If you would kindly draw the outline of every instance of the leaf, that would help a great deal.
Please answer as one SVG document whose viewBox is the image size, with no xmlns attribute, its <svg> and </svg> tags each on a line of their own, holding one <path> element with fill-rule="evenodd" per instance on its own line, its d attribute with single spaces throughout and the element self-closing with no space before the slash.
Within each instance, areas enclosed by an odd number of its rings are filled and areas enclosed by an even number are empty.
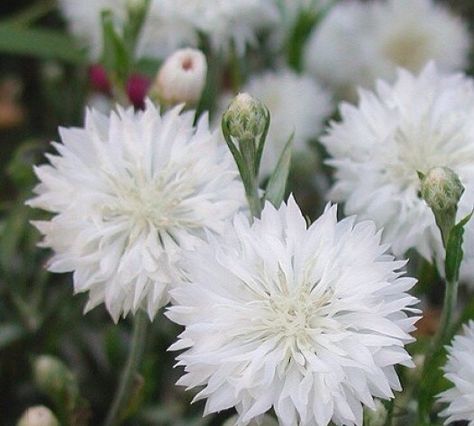
<svg viewBox="0 0 474 426">
<path fill-rule="evenodd" d="M 0 52 L 10 54 L 30 56 L 42 59 L 55 59 L 76 64 L 84 64 L 86 61 L 86 56 L 77 46 L 74 40 L 67 35 L 57 31 L 41 28 L 27 28 L 5 23 L 0 24 Z"/>
<path fill-rule="evenodd" d="M 465 226 L 471 218 L 474 212 L 473 211 L 452 228 L 449 233 L 446 251 L 445 269 L 446 273 L 446 281 L 451 282 L 458 281 L 459 275 L 459 271 L 463 257 L 463 252 L 462 248 L 464 231 Z"/>
<path fill-rule="evenodd" d="M 278 209 L 284 198 L 291 164 L 292 146 L 294 134 L 293 133 L 290 137 L 283 150 L 276 167 L 271 176 L 266 189 L 265 200 L 270 201 Z"/>
</svg>

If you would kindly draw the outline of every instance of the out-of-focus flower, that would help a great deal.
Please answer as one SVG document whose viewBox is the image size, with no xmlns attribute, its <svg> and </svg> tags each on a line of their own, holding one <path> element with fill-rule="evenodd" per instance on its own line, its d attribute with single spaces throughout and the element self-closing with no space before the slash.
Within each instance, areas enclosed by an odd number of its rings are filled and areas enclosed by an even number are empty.
<svg viewBox="0 0 474 426">
<path fill-rule="evenodd" d="M 18 422 L 16 426 L 59 426 L 59 422 L 53 413 L 50 409 L 44 406 L 35 406 L 27 409 L 22 416 Z"/>
<path fill-rule="evenodd" d="M 178 9 L 174 6 L 174 0 L 151 0 L 150 7 L 138 42 L 137 53 L 138 57 L 145 57 L 162 58 L 183 45 L 197 44 L 197 36 L 193 28 L 183 20 Z M 112 12 L 115 25 L 119 33 L 123 32 L 127 20 L 129 0 L 96 0 L 92 1 L 60 0 L 59 4 L 62 12 L 68 22 L 70 29 L 87 49 L 92 59 L 96 60 L 101 56 L 103 45 L 101 19 L 101 11 L 108 10 Z"/>
<path fill-rule="evenodd" d="M 36 172 L 41 182 L 35 189 L 36 196 L 29 204 L 56 214 L 50 221 L 41 221 L 34 223 L 44 236 L 43 246 L 53 248 L 54 255 L 49 263 L 49 270 L 55 272 L 73 272 L 75 292 L 89 292 L 88 310 L 103 302 L 116 322 L 121 315 L 145 307 L 152 318 L 168 299 L 168 287 L 177 277 L 180 271 L 176 264 L 183 249 L 192 249 L 205 238 L 205 234 L 220 233 L 226 221 L 245 203 L 243 193 L 231 155 L 219 142 L 218 134 L 209 132 L 207 116 L 203 116 L 198 122 L 197 127 L 193 127 L 194 111 L 182 113 L 178 107 L 162 115 L 148 101 L 144 113 L 121 109 L 107 117 L 93 110 L 87 112 L 85 128 L 61 129 L 62 144 L 53 143 L 59 155 L 48 155 L 51 164 L 37 167 Z"/>
<path fill-rule="evenodd" d="M 159 101 L 166 105 L 174 105 L 184 103 L 189 106 L 195 105 L 200 99 L 206 82 L 207 72 L 207 62 L 205 56 L 201 51 L 196 49 L 187 48 L 176 51 L 167 59 L 160 69 L 153 87 L 153 96 L 156 96 Z"/>
<path fill-rule="evenodd" d="M 417 76 L 401 70 L 397 80 L 392 86 L 380 81 L 375 92 L 361 91 L 359 105 L 342 104 L 340 111 L 342 122 L 332 122 L 328 134 L 320 139 L 332 157 L 329 163 L 336 168 L 336 182 L 329 196 L 331 200 L 345 203 L 345 212 L 374 220 L 378 226 L 384 228 L 384 240 L 391 242 L 395 255 L 402 255 L 410 248 L 416 248 L 426 259 L 445 258 L 440 233 L 435 223 L 433 213 L 419 194 L 421 187 L 417 172 L 426 173 L 434 167 L 448 167 L 458 175 L 466 189 L 460 201 L 458 212 L 458 221 L 472 210 L 474 195 L 474 143 L 474 82 L 461 74 L 443 75 L 431 63 Z M 466 258 L 461 270 L 467 278 L 474 262 L 474 228 L 471 221 L 467 228 L 465 250 Z"/>
<path fill-rule="evenodd" d="M 269 109 L 271 118 L 270 125 L 261 165 L 262 176 L 267 176 L 272 172 L 276 165 L 285 145 L 293 133 L 293 149 L 295 154 L 302 154 L 306 156 L 312 156 L 316 155 L 310 149 L 308 143 L 311 139 L 318 137 L 322 131 L 325 118 L 329 116 L 332 110 L 331 98 L 328 92 L 324 89 L 309 76 L 299 75 L 287 69 L 283 69 L 275 72 L 270 71 L 258 76 L 252 77 L 242 90 L 244 90 L 264 103 Z M 228 99 L 227 95 L 220 101 L 223 105 Z"/>
<path fill-rule="evenodd" d="M 474 322 L 470 320 L 469 324 L 464 326 L 464 334 L 455 336 L 450 347 L 448 349 L 449 354 L 447 363 L 444 368 L 445 376 L 454 386 L 439 395 L 440 401 L 450 404 L 440 414 L 446 418 L 445 424 L 460 421 L 465 421 L 469 422 L 469 426 L 474 426 L 474 363 L 473 359 L 474 347 Z"/>
<path fill-rule="evenodd" d="M 380 245 L 380 235 L 372 221 L 354 224 L 354 217 L 337 222 L 337 210 L 335 206 L 327 208 L 324 214 L 309 228 L 295 200 L 291 196 L 288 203 L 277 210 L 267 202 L 261 217 L 251 225 L 244 215 L 237 215 L 227 233 L 212 239 L 198 251 L 187 254 L 185 261 L 189 281 L 171 291 L 174 304 L 167 312 L 167 317 L 186 327 L 179 339 L 170 349 L 187 351 L 178 356 L 178 365 L 184 367 L 185 374 L 177 383 L 191 388 L 203 387 L 195 399 L 207 399 L 205 415 L 235 406 L 239 414 L 238 424 L 244 425 L 273 408 L 281 425 L 324 426 L 330 423 L 362 425 L 363 404 L 375 409 L 374 396 L 387 399 L 393 397 L 392 389 L 401 390 L 394 365 L 412 365 L 410 356 L 404 349 L 405 344 L 413 340 L 409 334 L 416 319 L 407 315 L 417 300 L 406 293 L 415 283 L 414 279 L 402 276 L 403 261 L 396 261 L 386 253 L 388 245 Z"/>
<path fill-rule="evenodd" d="M 146 76 L 141 74 L 135 73 L 130 76 L 127 81 L 126 86 L 126 92 L 128 97 L 130 101 L 136 108 L 143 109 L 145 106 L 145 99 L 147 95 L 151 83 L 150 79 Z"/>
<path fill-rule="evenodd" d="M 403 67 L 413 72 L 418 72 L 431 60 L 435 60 L 440 69 L 447 71 L 462 69 L 467 64 L 470 42 L 470 37 L 466 26 L 460 19 L 455 17 L 446 9 L 430 0 L 390 0 L 381 2 L 342 2 L 335 6 L 310 38 L 306 51 L 306 68 L 336 90 L 341 97 L 354 98 L 356 86 L 372 87 L 377 78 L 395 79 L 397 67 Z"/>
</svg>

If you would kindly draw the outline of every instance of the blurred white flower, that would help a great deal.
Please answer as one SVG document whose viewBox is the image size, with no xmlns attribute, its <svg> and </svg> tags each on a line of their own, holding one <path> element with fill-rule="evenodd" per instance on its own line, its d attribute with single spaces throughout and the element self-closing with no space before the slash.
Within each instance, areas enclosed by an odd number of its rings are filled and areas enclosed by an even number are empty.
<svg viewBox="0 0 474 426">
<path fill-rule="evenodd" d="M 470 321 L 468 325 L 464 325 L 464 335 L 459 335 L 455 336 L 448 350 L 449 354 L 447 363 L 444 368 L 445 377 L 455 386 L 439 395 L 440 401 L 450 404 L 441 413 L 442 417 L 446 417 L 445 425 L 457 421 L 468 421 L 470 426 L 474 426 L 474 361 L 473 357 L 474 349 L 474 322 Z"/>
<path fill-rule="evenodd" d="M 187 48 L 178 50 L 168 57 L 160 69 L 154 85 L 153 90 L 160 101 L 168 105 L 173 105 L 183 103 L 190 105 L 196 104 L 200 98 L 206 82 L 207 72 L 207 62 L 205 56 L 201 51 L 196 49 Z"/>
<path fill-rule="evenodd" d="M 52 220 L 35 222 L 37 227 L 44 236 L 43 246 L 52 248 L 55 254 L 49 263 L 49 270 L 56 272 L 73 272 L 75 292 L 89 292 L 88 310 L 103 302 L 115 321 L 123 314 L 145 307 L 151 318 L 168 299 L 168 287 L 180 272 L 176 265 L 183 249 L 192 249 L 209 233 L 222 231 L 224 224 L 244 203 L 243 191 L 230 155 L 220 144 L 217 132 L 210 133 L 206 115 L 193 128 L 194 112 L 180 113 L 180 107 L 161 115 L 148 101 L 144 112 L 120 109 L 108 117 L 94 110 L 87 112 L 85 128 L 61 129 L 62 144 L 53 144 L 59 155 L 47 155 L 51 164 L 35 168 L 41 183 L 34 189 L 37 196 L 28 203 L 32 206 L 56 213 Z"/>
<path fill-rule="evenodd" d="M 293 146 L 293 153 L 312 157 L 316 154 L 308 146 L 309 141 L 319 136 L 323 130 L 324 120 L 329 116 L 333 109 L 331 95 L 309 76 L 299 75 L 289 69 L 281 69 L 275 72 L 269 71 L 257 76 L 253 76 L 242 89 L 264 103 L 270 111 L 271 117 L 270 126 L 264 150 L 261 166 L 261 176 L 268 176 L 276 166 L 281 153 L 292 134 L 294 133 Z M 224 96 L 221 101 L 222 110 L 229 102 L 230 96 Z"/>
<path fill-rule="evenodd" d="M 372 87 L 377 78 L 394 79 L 399 66 L 418 73 L 430 60 L 435 60 L 440 69 L 447 71 L 462 69 L 467 64 L 470 42 L 470 37 L 466 26 L 459 18 L 452 16 L 448 10 L 430 0 L 388 0 L 380 2 L 341 2 L 332 9 L 320 25 L 314 31 L 308 43 L 305 54 L 307 69 L 336 90 L 341 97 L 353 98 L 356 86 Z"/>
<path fill-rule="evenodd" d="M 358 107 L 343 103 L 340 108 L 341 122 L 333 122 L 325 136 L 320 139 L 333 159 L 328 162 L 336 168 L 336 181 L 329 196 L 331 200 L 345 203 L 345 212 L 375 221 L 378 227 L 384 227 L 384 239 L 390 242 L 396 255 L 402 255 L 410 248 L 415 248 L 428 260 L 444 256 L 440 233 L 435 223 L 433 213 L 419 194 L 420 182 L 417 172 L 425 173 L 433 167 L 448 167 L 458 175 L 466 189 L 461 199 L 458 214 L 459 220 L 471 211 L 474 199 L 474 82 L 461 74 L 447 75 L 440 74 L 434 65 L 430 63 L 417 77 L 405 71 L 400 71 L 396 82 L 392 85 L 379 81 L 375 92 L 360 91 L 360 99 Z M 474 228 L 471 221 L 466 237 L 466 252 L 467 264 L 461 269 L 466 273 L 474 264 Z"/>
<path fill-rule="evenodd" d="M 59 426 L 59 422 L 53 413 L 50 409 L 44 406 L 35 406 L 27 409 L 22 416 L 18 422 L 16 426 Z"/>
<path fill-rule="evenodd" d="M 174 0 L 174 6 L 184 18 L 188 22 L 197 30 L 207 35 L 214 49 L 227 54 L 233 43 L 238 54 L 244 53 L 247 44 L 254 44 L 256 40 L 256 33 L 278 22 L 279 14 L 274 0 L 192 0 Z"/>
<path fill-rule="evenodd" d="M 141 35 L 138 41 L 138 48 L 137 53 L 139 57 L 151 57 L 162 58 L 184 45 L 195 45 L 197 41 L 197 36 L 193 28 L 184 21 L 174 6 L 174 0 L 151 0 L 150 7 Z M 60 9 L 68 22 L 69 27 L 73 34 L 79 38 L 83 45 L 87 48 L 92 59 L 97 60 L 101 55 L 103 46 L 101 18 L 101 11 L 110 10 L 113 14 L 117 30 L 122 33 L 127 19 L 127 6 L 128 0 L 99 0 L 89 1 L 67 0 L 59 0 Z"/>
<path fill-rule="evenodd" d="M 331 420 L 337 424 L 362 424 L 363 404 L 375 408 L 373 396 L 386 399 L 393 397 L 392 389 L 401 390 L 395 369 L 396 364 L 412 366 L 410 356 L 404 349 L 404 344 L 413 340 L 409 334 L 414 328 L 415 318 L 406 316 L 417 300 L 406 293 L 415 283 L 414 279 L 402 276 L 403 261 L 395 261 L 386 252 L 388 245 L 380 246 L 380 235 L 372 222 L 354 223 L 354 217 L 337 222 L 337 208 L 331 207 L 309 228 L 293 197 L 277 211 L 269 202 L 265 207 L 261 217 L 251 225 L 243 214 L 237 215 L 227 235 L 212 239 L 199 250 L 186 256 L 186 271 L 190 281 L 172 290 L 173 305 L 166 313 L 167 317 L 186 327 L 171 350 L 189 349 L 177 357 L 186 373 L 177 383 L 191 388 L 204 386 L 194 400 L 207 399 L 205 414 L 216 412 L 235 406 L 239 414 L 239 426 L 247 424 L 273 407 L 281 426 L 308 425 L 326 426 Z"/>
<path fill-rule="evenodd" d="M 150 57 L 163 58 L 182 46 L 197 46 L 200 32 L 208 36 L 213 47 L 218 51 L 228 52 L 232 43 L 236 46 L 237 52 L 241 54 L 245 51 L 246 44 L 256 42 L 256 32 L 278 21 L 278 10 L 273 0 L 194 0 L 151 0 L 147 17 L 138 42 L 137 56 L 142 57 Z M 122 31 L 127 18 L 127 0 L 98 0 L 91 2 L 72 0 L 60 0 L 61 9 L 68 22 L 72 32 L 78 37 L 89 50 L 92 58 L 96 59 L 100 56 L 102 49 L 101 10 L 112 10 L 118 31 Z"/>
</svg>

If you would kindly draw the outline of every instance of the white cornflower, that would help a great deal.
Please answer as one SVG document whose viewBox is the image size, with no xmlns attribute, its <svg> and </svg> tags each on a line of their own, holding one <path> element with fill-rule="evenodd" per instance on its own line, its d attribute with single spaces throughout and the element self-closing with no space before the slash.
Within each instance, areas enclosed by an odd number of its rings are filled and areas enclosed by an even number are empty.
<svg viewBox="0 0 474 426">
<path fill-rule="evenodd" d="M 467 64 L 470 39 L 467 27 L 460 19 L 452 16 L 448 10 L 430 0 L 388 0 L 379 2 L 342 2 L 335 6 L 319 26 L 314 30 L 306 49 L 306 64 L 308 69 L 337 91 L 341 97 L 353 98 L 356 86 L 372 87 L 377 78 L 392 79 L 396 76 L 396 67 L 401 66 L 413 72 L 419 72 L 430 60 L 434 60 L 442 70 L 449 71 L 462 69 Z"/>
<path fill-rule="evenodd" d="M 391 242 L 395 255 L 402 255 L 410 248 L 415 248 L 428 260 L 444 256 L 440 233 L 435 223 L 433 213 L 419 194 L 420 182 L 417 172 L 425 173 L 435 167 L 448 167 L 458 175 L 466 189 L 461 199 L 458 214 L 459 220 L 472 210 L 474 191 L 474 82 L 461 74 L 443 75 L 430 63 L 417 77 L 405 71 L 400 71 L 397 80 L 392 86 L 379 81 L 375 92 L 360 91 L 360 99 L 358 107 L 343 103 L 340 108 L 341 122 L 332 122 L 328 134 L 320 138 L 333 159 L 328 162 L 336 168 L 336 182 L 329 196 L 331 200 L 345 203 L 345 212 L 374 220 L 378 227 L 384 227 L 384 239 Z M 474 252 L 472 245 L 474 227 L 468 225 L 466 259 L 473 258 Z"/>
<path fill-rule="evenodd" d="M 268 176 L 273 170 L 277 164 L 279 157 L 290 137 L 294 134 L 293 141 L 293 150 L 295 155 L 301 154 L 307 156 L 315 155 L 308 145 L 309 141 L 319 136 L 323 129 L 324 120 L 329 116 L 332 110 L 332 99 L 328 92 L 309 76 L 299 75 L 292 71 L 285 69 L 281 69 L 275 72 L 269 71 L 261 75 L 252 77 L 242 89 L 264 103 L 270 111 L 271 120 L 261 165 L 261 176 Z M 229 102 L 229 97 L 225 95 L 221 101 L 221 107 L 227 106 Z"/>
<path fill-rule="evenodd" d="M 464 326 L 464 335 L 459 335 L 455 336 L 450 347 L 448 349 L 449 354 L 447 363 L 444 368 L 445 376 L 455 386 L 439 395 L 440 401 L 450 404 L 441 413 L 442 417 L 446 417 L 445 425 L 457 421 L 468 421 L 470 426 L 474 426 L 474 360 L 473 356 L 474 350 L 474 322 L 470 320 L 469 324 Z"/>
<path fill-rule="evenodd" d="M 208 36 L 212 46 L 216 50 L 227 54 L 233 43 L 238 54 L 243 54 L 247 44 L 254 44 L 256 40 L 256 34 L 261 30 L 266 29 L 278 22 L 279 14 L 274 0 L 192 0 L 174 0 L 174 8 L 180 12 L 182 17 L 198 31 Z"/>
<path fill-rule="evenodd" d="M 187 48 L 178 50 L 168 57 L 160 69 L 153 88 L 154 93 L 163 104 L 172 105 L 183 103 L 190 105 L 196 104 L 200 98 L 206 82 L 207 72 L 207 63 L 206 58 L 202 52 L 196 49 Z"/>
<path fill-rule="evenodd" d="M 410 357 L 404 348 L 404 344 L 413 340 L 409 335 L 416 319 L 407 315 L 417 300 L 406 293 L 415 283 L 414 279 L 402 276 L 403 261 L 395 261 L 386 252 L 388 245 L 380 246 L 380 235 L 372 222 L 354 223 L 354 217 L 338 222 L 336 206 L 330 207 L 309 229 L 293 197 L 278 210 L 267 202 L 261 217 L 251 225 L 243 214 L 237 215 L 227 234 L 213 240 L 185 258 L 188 282 L 172 290 L 173 306 L 166 312 L 169 318 L 186 327 L 171 350 L 189 349 L 177 357 L 186 374 L 177 383 L 191 388 L 204 386 L 195 400 L 207 398 L 205 415 L 235 406 L 239 414 L 238 424 L 244 426 L 273 407 L 281 426 L 308 425 L 326 426 L 331 420 L 337 424 L 362 425 L 363 405 L 375 408 L 373 396 L 385 399 L 393 397 L 392 389 L 401 390 L 394 365 L 412 365 Z"/>
<path fill-rule="evenodd" d="M 56 213 L 52 220 L 36 222 L 36 226 L 44 236 L 43 246 L 52 248 L 55 254 L 49 263 L 49 270 L 56 272 L 73 272 L 75 292 L 89 292 L 88 310 L 103 302 L 115 320 L 142 307 L 146 308 L 150 317 L 154 316 L 159 307 L 168 302 L 168 287 L 180 272 L 176 265 L 183 249 L 192 249 L 208 234 L 221 231 L 225 222 L 242 206 L 243 196 L 231 156 L 220 143 L 218 132 L 209 132 L 207 117 L 200 118 L 197 128 L 193 128 L 194 112 L 180 113 L 180 107 L 161 115 L 148 101 L 144 112 L 120 109 L 108 117 L 92 110 L 87 112 L 85 128 L 61 129 L 62 144 L 53 144 L 59 155 L 47 155 L 51 164 L 35 168 L 41 183 L 35 189 L 36 197 L 28 203 L 32 206 Z"/>
</svg>

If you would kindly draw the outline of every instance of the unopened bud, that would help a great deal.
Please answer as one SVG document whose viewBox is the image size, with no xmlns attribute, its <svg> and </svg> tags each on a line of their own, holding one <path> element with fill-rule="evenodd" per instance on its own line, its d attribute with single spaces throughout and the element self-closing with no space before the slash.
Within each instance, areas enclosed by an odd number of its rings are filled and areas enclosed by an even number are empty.
<svg viewBox="0 0 474 426">
<path fill-rule="evenodd" d="M 464 191 L 464 188 L 457 174 L 447 167 L 436 167 L 431 169 L 425 174 L 419 172 L 418 174 L 421 181 L 421 196 L 432 210 L 437 224 L 442 236 L 443 242 L 446 246 L 450 231 L 455 224 L 457 209 L 458 204 Z"/>
<path fill-rule="evenodd" d="M 387 420 L 387 416 L 388 414 L 387 410 L 381 401 L 376 399 L 375 402 L 375 409 L 371 409 L 367 407 L 364 410 L 364 426 L 384 426 Z"/>
<path fill-rule="evenodd" d="M 22 416 L 18 422 L 16 426 L 59 426 L 59 422 L 51 410 L 44 406 L 35 406 L 27 409 Z"/>
<path fill-rule="evenodd" d="M 263 135 L 268 126 L 269 114 L 268 110 L 262 102 L 246 93 L 241 93 L 234 98 L 223 116 L 223 125 L 229 135 L 237 140 L 254 140 Z"/>
<path fill-rule="evenodd" d="M 426 175 L 420 174 L 421 182 L 421 193 L 422 197 L 431 208 L 438 211 L 456 208 L 461 197 L 464 191 L 464 188 L 457 174 L 447 167 L 436 167 L 429 170 Z"/>
<path fill-rule="evenodd" d="M 65 404 L 74 404 L 78 396 L 78 388 L 76 380 L 72 372 L 58 359 L 51 356 L 43 355 L 35 359 L 33 366 L 34 379 L 37 386 L 40 390 L 49 396 L 55 401 Z"/>
<path fill-rule="evenodd" d="M 178 50 L 168 57 L 159 71 L 152 91 L 152 96 L 158 99 L 160 103 L 167 105 L 174 105 L 184 103 L 190 106 L 194 105 L 200 100 L 206 80 L 207 72 L 207 63 L 205 55 L 199 50 L 188 48 Z"/>
</svg>

